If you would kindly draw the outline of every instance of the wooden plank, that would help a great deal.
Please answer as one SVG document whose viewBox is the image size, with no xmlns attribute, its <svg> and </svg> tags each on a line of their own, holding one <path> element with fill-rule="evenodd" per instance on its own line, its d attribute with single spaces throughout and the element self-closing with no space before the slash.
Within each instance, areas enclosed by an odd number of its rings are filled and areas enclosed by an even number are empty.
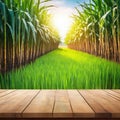
<svg viewBox="0 0 120 120">
<path fill-rule="evenodd" d="M 39 117 L 39 118 L 43 117 L 41 118 L 46 117 L 44 118 L 52 117 L 52 113 L 54 105 L 55 91 L 56 90 L 42 90 L 35 98 L 31 103 L 25 110 L 22 115 L 24 118 L 31 117 L 31 118 L 35 118 Z"/>
<path fill-rule="evenodd" d="M 57 102 L 69 102 L 69 99 L 67 90 L 58 90 L 56 91 L 55 100 Z"/>
<path fill-rule="evenodd" d="M 6 89 L 0 89 L 0 93 L 5 92 L 8 90 Z"/>
<path fill-rule="evenodd" d="M 110 94 L 110 96 L 111 96 L 116 99 L 120 101 L 120 94 L 117 92 L 110 90 L 103 90 L 106 92 Z"/>
<path fill-rule="evenodd" d="M 83 91 L 79 91 L 80 93 L 86 100 L 89 104 L 94 110 L 96 114 L 96 117 L 100 117 L 113 118 L 120 118 L 120 101 L 117 100 L 110 96 L 109 93 L 106 92 L 102 90 L 89 90 L 85 91 L 85 90 Z"/>
<path fill-rule="evenodd" d="M 115 92 L 116 92 L 120 94 L 120 90 L 111 90 Z"/>
<path fill-rule="evenodd" d="M 34 97 L 39 91 L 37 89 L 36 91 L 32 90 L 15 90 L 17 91 L 10 93 L 12 94 L 9 94 L 6 96 L 0 98 L 0 117 L 11 117 L 9 118 L 15 117 L 13 118 L 17 117 L 21 117 L 21 113 L 27 106 Z"/>
<path fill-rule="evenodd" d="M 56 93 L 55 100 L 55 104 L 53 112 L 53 117 L 61 118 L 64 117 L 64 118 L 67 117 L 73 117 L 73 115 L 70 103 L 67 90 L 57 90 Z"/>
<path fill-rule="evenodd" d="M 77 90 L 68 90 L 68 92 L 71 104 L 74 116 L 74 117 L 85 118 L 94 118 L 95 117 L 95 113 L 94 112 L 88 104 L 89 103 L 86 103 L 85 99 L 81 96 Z"/>
<path fill-rule="evenodd" d="M 15 91 L 16 90 L 2 90 L 4 91 L 0 92 L 0 97 L 2 97 L 7 95 Z"/>
<path fill-rule="evenodd" d="M 92 118 L 96 117 L 96 119 L 99 118 L 120 118 L 120 97 L 119 90 L 78 90 L 80 91 L 74 90 L 40 90 L 42 91 L 36 90 L 18 90 L 14 91 L 10 90 L 6 90 L 2 92 L 0 92 L 1 97 L 0 98 L 0 117 L 1 119 L 10 117 L 11 118 L 19 118 L 23 117 L 23 119 L 34 118 L 49 118 L 47 119 L 54 117 L 54 119 L 59 118 L 80 118 L 87 119 L 88 117 L 92 119 Z"/>
</svg>

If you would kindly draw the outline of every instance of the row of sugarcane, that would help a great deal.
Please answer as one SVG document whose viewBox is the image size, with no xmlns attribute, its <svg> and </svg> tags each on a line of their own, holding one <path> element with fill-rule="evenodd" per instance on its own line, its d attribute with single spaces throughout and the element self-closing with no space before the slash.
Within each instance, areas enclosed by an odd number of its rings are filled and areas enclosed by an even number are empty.
<svg viewBox="0 0 120 120">
<path fill-rule="evenodd" d="M 74 22 L 68 33 L 66 37 L 66 42 L 70 48 L 86 52 L 111 60 L 118 62 L 120 62 L 120 0 L 89 0 L 89 2 L 87 3 L 80 4 L 83 10 L 81 11 L 78 6 L 75 8 L 77 12 L 78 13 L 73 15 Z"/>
<path fill-rule="evenodd" d="M 49 0 L 35 0 L 37 1 L 31 0 L 0 0 L 0 73 L 4 73 L 13 69 L 17 68 L 30 62 L 35 60 L 38 57 L 48 52 L 57 48 L 60 40 L 59 36 L 54 27 L 50 24 L 51 16 L 48 12 L 48 9 L 54 5 L 48 5 L 44 3 L 51 1 Z"/>
</svg>

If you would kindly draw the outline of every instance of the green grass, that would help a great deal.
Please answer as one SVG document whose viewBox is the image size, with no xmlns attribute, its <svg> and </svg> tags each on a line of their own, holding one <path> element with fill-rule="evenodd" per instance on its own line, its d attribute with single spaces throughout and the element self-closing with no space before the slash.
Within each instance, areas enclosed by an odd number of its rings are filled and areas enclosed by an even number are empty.
<svg viewBox="0 0 120 120">
<path fill-rule="evenodd" d="M 70 89 L 119 89 L 120 87 L 120 64 L 119 64 L 102 59 L 85 53 L 72 50 L 66 48 L 64 49 L 58 49 L 43 56 L 37 59 L 35 62 L 25 66 L 15 71 L 13 71 L 9 73 L 4 76 L 0 75 L 0 88 L 8 88 L 13 89 L 11 88 L 20 89 Z"/>
</svg>

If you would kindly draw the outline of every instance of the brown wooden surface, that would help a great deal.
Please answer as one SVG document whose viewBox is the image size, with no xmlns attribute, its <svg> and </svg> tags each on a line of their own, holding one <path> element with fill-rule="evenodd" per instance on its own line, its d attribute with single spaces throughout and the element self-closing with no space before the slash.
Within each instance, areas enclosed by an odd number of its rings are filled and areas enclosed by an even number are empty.
<svg viewBox="0 0 120 120">
<path fill-rule="evenodd" d="M 113 119 L 120 119 L 120 90 L 0 90 L 0 119 L 7 118 L 17 118 L 21 119 L 34 118 L 34 119 L 41 118 L 49 118 L 54 119 L 58 118 L 71 119 L 71 118 L 78 119 L 82 119 L 84 120 L 89 118 L 92 119 L 106 119 L 108 118 L 112 120 Z"/>
<path fill-rule="evenodd" d="M 88 104 L 92 107 L 95 112 L 96 117 L 104 117 L 102 116 L 109 118 L 120 118 L 120 101 L 114 98 L 108 93 L 106 91 L 100 90 L 96 90 L 92 91 L 94 90 L 91 90 L 87 91 L 79 91 L 82 96 L 87 100 Z"/>
<path fill-rule="evenodd" d="M 70 102 L 71 104 L 74 117 L 90 118 L 94 118 L 95 116 L 95 114 L 91 107 L 89 106 L 85 99 L 81 96 L 77 90 L 68 90 L 69 98 L 70 98 Z"/>
<path fill-rule="evenodd" d="M 0 97 L 2 97 L 8 95 L 10 93 L 16 91 L 14 90 L 0 90 Z"/>
<path fill-rule="evenodd" d="M 73 117 L 72 108 L 71 108 L 69 99 L 68 92 L 65 90 L 57 90 L 55 96 L 55 104 L 53 112 L 53 116 L 56 117 Z"/>
<path fill-rule="evenodd" d="M 39 93 L 30 104 L 25 110 L 23 113 L 23 117 L 27 118 L 28 117 L 36 118 L 37 117 L 52 117 L 52 112 L 54 105 L 54 101 L 55 91 L 53 90 L 41 90 Z"/>
</svg>

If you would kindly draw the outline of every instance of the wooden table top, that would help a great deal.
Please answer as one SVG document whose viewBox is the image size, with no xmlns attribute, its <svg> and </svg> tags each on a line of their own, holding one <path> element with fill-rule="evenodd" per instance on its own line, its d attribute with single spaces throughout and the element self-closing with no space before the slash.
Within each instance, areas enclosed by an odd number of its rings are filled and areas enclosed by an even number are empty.
<svg viewBox="0 0 120 120">
<path fill-rule="evenodd" d="M 119 118 L 120 120 L 120 90 L 0 90 L 0 118 Z"/>
</svg>

